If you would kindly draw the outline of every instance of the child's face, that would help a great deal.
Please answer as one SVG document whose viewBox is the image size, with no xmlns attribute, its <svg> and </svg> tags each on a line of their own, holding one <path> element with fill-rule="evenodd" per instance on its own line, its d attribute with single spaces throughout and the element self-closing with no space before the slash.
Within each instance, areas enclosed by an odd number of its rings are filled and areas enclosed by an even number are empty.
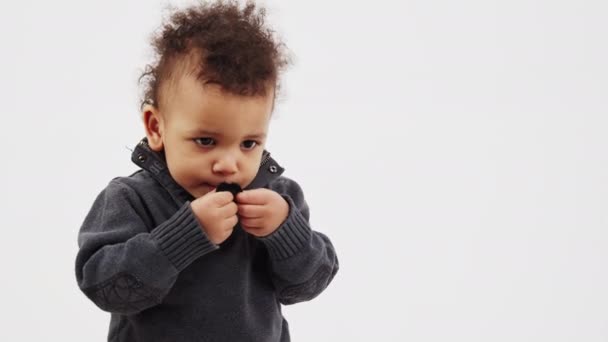
<svg viewBox="0 0 608 342">
<path fill-rule="evenodd" d="M 273 92 L 269 91 L 267 96 L 240 96 L 223 92 L 220 86 L 211 84 L 203 86 L 193 76 L 183 76 L 166 97 L 165 105 L 161 114 L 152 106 L 144 107 L 144 119 L 150 147 L 157 151 L 164 150 L 169 171 L 174 180 L 196 198 L 210 192 L 221 182 L 238 183 L 243 189 L 252 182 L 258 171 L 266 139 L 273 103 Z"/>
</svg>

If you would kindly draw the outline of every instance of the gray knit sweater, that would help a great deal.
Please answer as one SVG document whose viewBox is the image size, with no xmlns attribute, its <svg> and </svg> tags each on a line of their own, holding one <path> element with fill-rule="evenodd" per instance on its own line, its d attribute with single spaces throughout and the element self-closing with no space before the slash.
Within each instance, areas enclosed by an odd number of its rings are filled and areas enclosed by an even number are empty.
<svg viewBox="0 0 608 342">
<path fill-rule="evenodd" d="M 79 250 L 76 260 L 76 276 L 80 289 L 100 308 L 111 313 L 108 341 L 206 341 L 290 341 L 288 324 L 281 312 L 281 304 L 291 304 L 312 299 L 326 288 L 338 270 L 338 261 L 332 244 L 324 234 L 311 230 L 309 223 L 309 210 L 297 182 L 281 176 L 283 169 L 266 152 L 257 175 L 248 189 L 266 187 L 279 193 L 288 201 L 290 208 L 287 220 L 271 235 L 261 238 L 248 235 L 238 224 L 229 238 L 218 246 L 209 241 L 189 207 L 194 198 L 171 178 L 162 155 L 150 150 L 144 138 L 133 152 L 132 160 L 143 169 L 129 176 L 114 178 L 97 197 L 80 230 L 78 238 Z"/>
</svg>

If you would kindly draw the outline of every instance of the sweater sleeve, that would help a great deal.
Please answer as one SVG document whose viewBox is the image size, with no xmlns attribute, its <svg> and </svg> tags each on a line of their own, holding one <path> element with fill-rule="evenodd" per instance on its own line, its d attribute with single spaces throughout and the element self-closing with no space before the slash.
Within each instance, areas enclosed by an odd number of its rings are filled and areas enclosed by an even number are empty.
<svg viewBox="0 0 608 342">
<path fill-rule="evenodd" d="M 114 179 L 98 196 L 80 228 L 78 239 L 79 250 L 76 259 L 76 276 L 79 287 L 95 304 L 105 311 L 122 314 L 133 314 L 154 306 L 160 303 L 172 287 L 179 273 L 196 259 L 219 248 L 208 240 L 187 202 L 163 223 L 155 227 L 150 227 L 149 219 L 146 215 L 147 209 L 132 188 Z"/>
<path fill-rule="evenodd" d="M 278 229 L 268 236 L 259 238 L 266 247 L 269 253 L 272 280 L 280 302 L 286 305 L 311 300 L 320 294 L 329 284 L 339 269 L 339 263 L 333 246 L 328 237 L 322 233 L 312 230 L 309 224 L 309 209 L 300 186 L 294 181 L 285 177 L 281 177 L 276 181 L 270 184 L 270 188 L 283 196 L 287 201 L 290 207 L 288 217 Z"/>
</svg>

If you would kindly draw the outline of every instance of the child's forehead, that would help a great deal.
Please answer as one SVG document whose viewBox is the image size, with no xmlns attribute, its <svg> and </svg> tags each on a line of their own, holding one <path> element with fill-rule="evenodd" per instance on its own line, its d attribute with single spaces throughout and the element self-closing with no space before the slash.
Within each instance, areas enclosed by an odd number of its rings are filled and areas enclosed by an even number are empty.
<svg viewBox="0 0 608 342">
<path fill-rule="evenodd" d="M 204 128 L 214 131 L 225 131 L 229 130 L 242 131 L 254 131 L 261 134 L 268 125 L 274 103 L 274 99 L 270 92 L 265 96 L 259 95 L 255 96 L 237 95 L 226 91 L 221 85 L 214 83 L 204 83 L 192 76 L 185 75 L 178 83 L 166 100 L 166 106 L 160 111 L 169 118 L 176 118 L 182 129 L 200 129 Z"/>
</svg>

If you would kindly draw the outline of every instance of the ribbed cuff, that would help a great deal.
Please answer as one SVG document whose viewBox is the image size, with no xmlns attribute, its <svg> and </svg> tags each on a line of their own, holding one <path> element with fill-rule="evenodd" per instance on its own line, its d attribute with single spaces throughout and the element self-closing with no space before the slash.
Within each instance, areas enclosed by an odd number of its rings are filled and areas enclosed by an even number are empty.
<svg viewBox="0 0 608 342">
<path fill-rule="evenodd" d="M 211 242 L 204 233 L 192 211 L 190 206 L 190 202 L 187 202 L 169 219 L 151 232 L 152 237 L 157 241 L 160 248 L 176 268 L 180 271 L 187 267 L 192 262 L 203 255 L 220 248 Z"/>
<path fill-rule="evenodd" d="M 291 198 L 285 196 L 284 198 L 288 201 L 290 209 L 288 217 L 279 228 L 269 235 L 258 239 L 263 242 L 267 249 L 271 258 L 278 260 L 286 259 L 295 255 L 306 245 L 310 243 L 312 232 L 306 219 L 300 214 Z"/>
</svg>

